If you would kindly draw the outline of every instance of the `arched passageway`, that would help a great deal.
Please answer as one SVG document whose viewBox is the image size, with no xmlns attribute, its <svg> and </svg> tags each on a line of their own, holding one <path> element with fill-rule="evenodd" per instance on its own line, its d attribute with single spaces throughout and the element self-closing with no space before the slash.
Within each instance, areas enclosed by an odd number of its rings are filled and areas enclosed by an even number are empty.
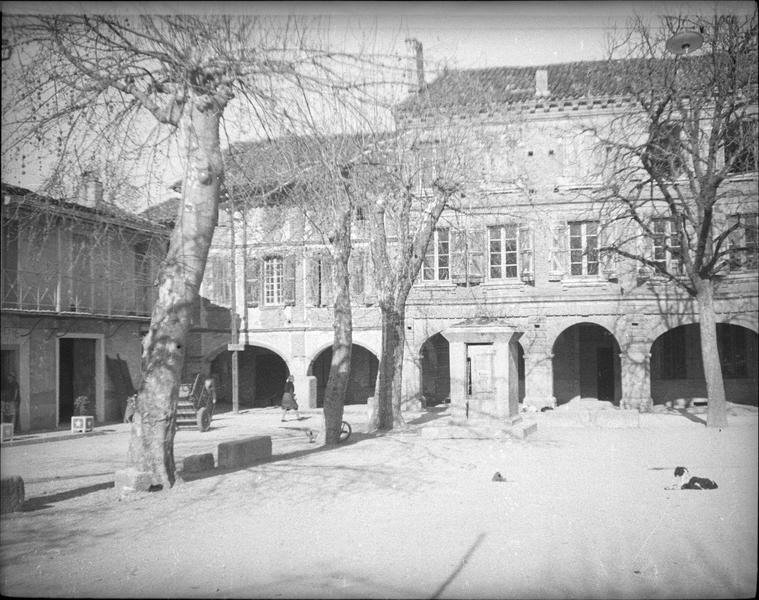
<svg viewBox="0 0 759 600">
<path fill-rule="evenodd" d="M 239 407 L 244 408 L 263 407 L 279 405 L 284 388 L 285 381 L 290 372 L 286 362 L 275 352 L 259 346 L 246 346 L 244 351 L 238 353 L 238 361 Z M 215 380 L 217 388 L 217 402 L 232 403 L 232 381 L 231 352 L 226 351 L 218 355 L 211 363 L 211 373 Z"/>
<path fill-rule="evenodd" d="M 707 397 L 701 353 L 699 325 L 691 324 L 676 327 L 659 336 L 651 346 L 651 397 L 656 405 L 681 398 Z M 758 374 L 757 333 L 738 325 L 719 323 L 717 327 L 718 344 L 726 397 L 729 402 L 757 405 L 757 380 Z"/>
<path fill-rule="evenodd" d="M 420 349 L 421 377 L 421 390 L 428 406 L 450 402 L 450 366 L 449 343 L 439 332 L 426 340 Z"/>
<path fill-rule="evenodd" d="M 555 341 L 553 347 L 553 393 L 559 406 L 575 398 L 589 398 L 611 402 L 618 407 L 622 393 L 621 385 L 620 348 L 612 333 L 603 327 L 592 323 L 581 323 L 572 326 L 563 331 Z"/>
<path fill-rule="evenodd" d="M 345 399 L 345 404 L 366 404 L 369 397 L 373 397 L 378 368 L 378 359 L 372 352 L 361 346 L 353 344 L 351 354 L 351 372 Z M 309 369 L 309 374 L 315 376 L 317 380 L 317 407 L 323 407 L 324 399 L 332 358 L 332 348 L 328 347 L 316 356 Z"/>
</svg>

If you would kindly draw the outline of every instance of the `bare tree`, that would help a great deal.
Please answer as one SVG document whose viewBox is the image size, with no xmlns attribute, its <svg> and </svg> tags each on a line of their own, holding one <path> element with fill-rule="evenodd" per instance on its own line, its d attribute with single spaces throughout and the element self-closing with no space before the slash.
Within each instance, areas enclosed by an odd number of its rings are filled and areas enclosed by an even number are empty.
<svg viewBox="0 0 759 600">
<path fill-rule="evenodd" d="M 44 144 L 60 137 L 56 173 L 64 172 L 74 156 L 95 160 L 99 155 L 122 161 L 127 149 L 148 152 L 163 140 L 183 168 L 181 209 L 158 278 L 158 299 L 153 308 L 150 329 L 143 342 L 143 379 L 137 403 L 140 417 L 133 426 L 129 462 L 140 471 L 151 473 L 153 485 L 169 488 L 175 480 L 173 451 L 174 417 L 192 305 L 196 300 L 218 214 L 218 203 L 225 176 L 220 130 L 226 115 L 235 106 L 245 105 L 247 114 L 257 117 L 248 123 L 249 131 L 265 132 L 284 112 L 279 101 L 293 91 L 314 92 L 329 86 L 351 87 L 342 77 L 362 61 L 350 55 L 323 48 L 304 23 L 296 19 L 263 19 L 239 16 L 62 16 L 4 17 L 4 36 L 13 40 L 17 79 L 10 98 L 3 97 L 3 154 L 32 139 Z"/>
<path fill-rule="evenodd" d="M 427 250 L 441 214 L 465 188 L 467 155 L 461 151 L 463 137 L 460 130 L 441 118 L 436 124 L 422 129 L 399 128 L 392 136 L 377 137 L 374 146 L 365 153 L 362 168 L 357 171 L 363 190 L 359 204 L 368 216 L 373 274 L 381 317 L 382 345 L 375 391 L 376 412 L 372 426 L 383 430 L 404 425 L 402 413 L 402 383 L 405 342 L 405 316 L 407 299 L 427 257 Z"/>
<path fill-rule="evenodd" d="M 319 304 L 332 303 L 334 336 L 331 363 L 324 403 L 324 413 L 326 425 L 325 442 L 329 445 L 338 443 L 343 413 L 344 399 L 350 375 L 352 340 L 352 318 L 350 284 L 350 261 L 352 246 L 351 228 L 355 210 L 351 180 L 351 164 L 360 151 L 360 135 L 337 135 L 323 134 L 315 127 L 309 135 L 294 135 L 278 138 L 263 144 L 236 144 L 231 150 L 228 161 L 234 182 L 228 188 L 242 206 L 252 199 L 264 204 L 268 213 L 275 215 L 277 229 L 281 229 L 286 221 L 292 225 L 295 221 L 304 222 L 290 237 L 290 241 L 303 247 L 314 241 L 329 253 L 329 267 L 315 273 L 307 272 L 307 278 L 329 279 L 329 285 L 324 285 L 321 295 L 332 297 L 319 299 Z M 248 167 L 264 153 L 269 167 L 254 169 Z"/>
<path fill-rule="evenodd" d="M 740 218 L 740 214 L 756 213 L 757 129 L 757 12 L 748 17 L 718 16 L 711 18 L 667 18 L 653 26 L 638 18 L 631 26 L 628 37 L 616 48 L 624 57 L 615 64 L 615 76 L 629 100 L 621 115 L 595 127 L 602 183 L 595 196 L 603 208 L 607 242 L 599 250 L 609 256 L 618 255 L 637 262 L 641 274 L 657 284 L 674 286 L 695 302 L 700 319 L 701 351 L 708 396 L 708 426 L 723 427 L 727 424 L 725 393 L 720 363 L 714 300 L 726 274 L 747 261 L 756 261 L 756 245 L 744 243 L 747 237 L 756 240 L 756 222 Z M 686 32 L 696 32 L 703 36 L 703 49 L 690 55 L 673 56 L 664 49 L 668 38 Z"/>
</svg>

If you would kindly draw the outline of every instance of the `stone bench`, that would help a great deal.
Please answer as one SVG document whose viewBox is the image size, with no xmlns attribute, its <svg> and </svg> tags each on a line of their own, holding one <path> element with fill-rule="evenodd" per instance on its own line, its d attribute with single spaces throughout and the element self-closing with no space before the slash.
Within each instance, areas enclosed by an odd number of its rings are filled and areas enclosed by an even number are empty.
<svg viewBox="0 0 759 600">
<path fill-rule="evenodd" d="M 222 469 L 225 468 L 236 468 L 248 466 L 257 462 L 268 459 L 272 456 L 272 442 L 270 436 L 255 436 L 247 438 L 228 442 L 219 443 L 218 447 L 218 467 Z"/>
<path fill-rule="evenodd" d="M 190 455 L 181 460 L 177 465 L 177 471 L 185 473 L 194 473 L 213 470 L 215 465 L 214 461 L 214 457 L 212 453 L 203 453 L 205 454 Z"/>
<path fill-rule="evenodd" d="M 0 512 L 5 513 L 14 512 L 20 510 L 24 503 L 25 497 L 25 492 L 23 479 L 19 476 L 3 477 L 0 481 Z"/>
</svg>

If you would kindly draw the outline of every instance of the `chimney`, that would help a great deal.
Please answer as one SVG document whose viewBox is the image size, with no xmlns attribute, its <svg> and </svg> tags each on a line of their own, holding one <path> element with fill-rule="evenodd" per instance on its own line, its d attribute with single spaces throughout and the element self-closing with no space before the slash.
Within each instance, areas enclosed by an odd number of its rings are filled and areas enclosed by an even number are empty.
<svg viewBox="0 0 759 600">
<path fill-rule="evenodd" d="M 421 42 L 416 39 L 406 39 L 406 42 L 413 51 L 411 73 L 411 81 L 409 84 L 409 93 L 420 93 L 424 91 L 426 87 L 424 68 L 423 47 Z M 416 86 L 413 82 L 413 74 L 415 70 L 416 76 Z"/>
<path fill-rule="evenodd" d="M 545 97 L 549 96 L 548 81 L 548 73 L 546 69 L 538 69 L 535 74 L 536 96 L 539 97 Z"/>
<path fill-rule="evenodd" d="M 92 171 L 87 171 L 82 174 L 82 181 L 80 186 L 79 203 L 84 206 L 91 208 L 95 208 L 103 201 L 103 185 Z"/>
</svg>

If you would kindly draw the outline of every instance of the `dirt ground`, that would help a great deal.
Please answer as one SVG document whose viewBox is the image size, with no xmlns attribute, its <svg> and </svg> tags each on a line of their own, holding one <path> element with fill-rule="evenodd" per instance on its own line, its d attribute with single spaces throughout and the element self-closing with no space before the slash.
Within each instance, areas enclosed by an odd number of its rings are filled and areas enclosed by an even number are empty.
<svg viewBox="0 0 759 600">
<path fill-rule="evenodd" d="M 318 426 L 318 412 L 301 421 L 281 423 L 275 408 L 216 415 L 211 432 L 179 431 L 176 440 L 176 457 L 214 450 L 220 441 L 256 434 L 273 436 L 273 460 L 237 471 L 213 472 L 160 493 L 144 494 L 120 499 L 112 484 L 114 470 L 125 467 L 129 425 L 99 427 L 92 436 L 2 447 L 2 475 L 19 474 L 26 480 L 25 510 L 0 518 L 0 592 L 6 596 L 79 597 L 446 598 L 754 598 L 757 579 L 757 409 L 733 408 L 727 430 L 706 429 L 698 419 L 679 414 L 647 414 L 638 428 L 569 427 L 547 413 L 529 416 L 538 423 L 538 433 L 527 439 L 427 439 L 420 429 L 444 423 L 446 410 L 410 416 L 409 430 L 381 435 L 363 434 L 365 407 L 348 407 L 346 418 L 355 426 L 349 442 L 329 451 L 308 442 L 304 428 Z M 717 491 L 668 491 L 676 465 L 718 482 Z M 490 481 L 496 470 L 506 478 L 505 482 Z"/>
</svg>

